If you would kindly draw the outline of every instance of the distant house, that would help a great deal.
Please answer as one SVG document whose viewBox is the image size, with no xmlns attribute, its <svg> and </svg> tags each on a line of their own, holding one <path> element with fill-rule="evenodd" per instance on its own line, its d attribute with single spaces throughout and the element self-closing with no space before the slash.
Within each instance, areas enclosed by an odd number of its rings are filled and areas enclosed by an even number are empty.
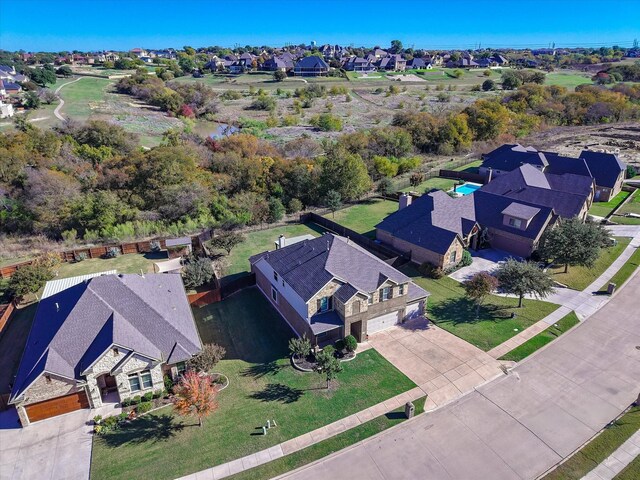
<svg viewBox="0 0 640 480">
<path fill-rule="evenodd" d="M 326 76 L 329 71 L 329 66 L 322 58 L 314 55 L 304 57 L 297 61 L 294 67 L 294 76 Z"/>
<path fill-rule="evenodd" d="M 175 379 L 185 369 L 185 362 L 201 351 L 201 342 L 180 275 L 171 274 L 119 275 L 111 273 L 84 276 L 50 282 L 45 286 L 13 385 L 9 403 L 15 405 L 22 425 L 83 408 L 97 408 L 106 403 L 118 403 L 122 400 L 164 388 L 163 376 L 167 375 Z"/>
<path fill-rule="evenodd" d="M 22 87 L 17 83 L 7 81 L 3 81 L 5 93 L 6 95 L 17 94 L 22 91 Z"/>
<path fill-rule="evenodd" d="M 414 69 L 418 70 L 425 69 L 432 69 L 433 67 L 431 63 L 424 60 L 422 58 L 414 57 L 414 58 L 408 61 L 407 60 L 406 67 L 408 69 Z"/>
<path fill-rule="evenodd" d="M 394 54 L 381 58 L 377 65 L 378 69 L 382 70 L 397 71 L 402 71 L 406 70 L 407 62 L 402 56 L 398 54 Z"/>
<path fill-rule="evenodd" d="M 287 72 L 293 70 L 294 65 L 292 60 L 287 56 L 273 56 L 263 61 L 261 69 L 267 71 L 278 71 Z"/>
<path fill-rule="evenodd" d="M 355 336 L 358 341 L 365 341 L 368 335 L 385 329 L 424 313 L 429 293 L 414 284 L 411 279 L 346 238 L 331 234 L 326 234 L 320 237 L 295 243 L 270 252 L 265 252 L 250 258 L 251 270 L 256 276 L 257 286 L 297 334 L 308 338 L 315 344 L 323 345 L 350 334 Z"/>
<path fill-rule="evenodd" d="M 351 71 L 363 73 L 370 73 L 376 71 L 375 65 L 368 60 L 360 57 L 349 57 L 343 64 L 343 68 L 348 71 Z"/>
</svg>

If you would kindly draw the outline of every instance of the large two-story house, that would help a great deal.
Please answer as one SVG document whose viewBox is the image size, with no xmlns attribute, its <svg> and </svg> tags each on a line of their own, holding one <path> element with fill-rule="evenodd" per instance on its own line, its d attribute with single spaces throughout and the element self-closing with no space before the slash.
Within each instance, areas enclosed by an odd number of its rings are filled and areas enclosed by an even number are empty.
<svg viewBox="0 0 640 480">
<path fill-rule="evenodd" d="M 164 389 L 163 376 L 168 375 L 174 378 L 185 369 L 185 363 L 201 350 L 201 343 L 180 274 L 150 274 L 140 275 L 107 273 L 83 276 L 48 282 L 42 295 L 13 385 L 9 403 L 15 405 L 21 424 L 27 426 L 33 422 L 83 408 L 97 408 L 106 403 L 117 403 L 126 398 Z"/>
<path fill-rule="evenodd" d="M 305 240 L 268 252 L 261 253 L 250 258 L 251 270 L 256 276 L 257 286 L 297 334 L 309 338 L 313 344 L 325 344 L 350 334 L 355 336 L 358 341 L 363 341 L 371 334 L 388 328 L 425 312 L 428 292 L 419 287 L 408 277 L 348 239 L 332 234 L 326 234 L 315 239 Z"/>
</svg>

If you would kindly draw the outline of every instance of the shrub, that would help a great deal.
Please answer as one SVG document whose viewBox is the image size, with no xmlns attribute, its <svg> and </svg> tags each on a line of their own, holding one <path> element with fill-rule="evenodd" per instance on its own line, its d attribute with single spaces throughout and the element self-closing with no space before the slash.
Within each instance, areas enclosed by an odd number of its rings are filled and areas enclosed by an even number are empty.
<svg viewBox="0 0 640 480">
<path fill-rule="evenodd" d="M 236 100 L 242 98 L 242 94 L 240 92 L 233 90 L 227 90 L 220 95 L 221 100 Z"/>
<path fill-rule="evenodd" d="M 119 248 L 117 247 L 112 247 L 108 248 L 104 256 L 109 259 L 118 257 L 121 253 Z"/>
<path fill-rule="evenodd" d="M 35 263 L 23 266 L 19 268 L 14 272 L 9 281 L 8 286 L 9 291 L 13 293 L 16 297 L 21 298 L 30 293 L 36 293 L 49 280 L 53 277 L 53 272 L 45 265 Z"/>
<path fill-rule="evenodd" d="M 425 262 L 419 266 L 419 271 L 423 276 L 434 279 L 439 279 L 444 276 L 444 272 L 441 268 L 434 265 L 428 262 Z"/>
<path fill-rule="evenodd" d="M 335 116 L 328 113 L 324 113 L 316 116 L 312 118 L 310 123 L 317 128 L 322 131 L 341 131 L 343 127 L 342 120 L 338 117 Z"/>
<path fill-rule="evenodd" d="M 344 350 L 345 348 L 345 342 L 343 339 L 339 339 L 334 343 L 335 350 L 339 352 Z"/>
<path fill-rule="evenodd" d="M 287 211 L 289 213 L 296 213 L 302 210 L 303 209 L 303 205 L 301 201 L 297 198 L 293 198 L 289 201 Z"/>
<path fill-rule="evenodd" d="M 298 116 L 294 115 L 287 115 L 283 117 L 282 122 L 282 126 L 288 127 L 291 126 L 295 126 L 298 124 L 299 120 Z"/>
<path fill-rule="evenodd" d="M 153 404 L 149 401 L 146 401 L 141 403 L 137 406 L 136 410 L 138 414 L 142 414 L 147 412 L 151 410 L 153 408 Z"/>
<path fill-rule="evenodd" d="M 150 243 L 150 247 L 152 252 L 156 253 L 160 251 L 161 249 L 161 245 L 159 241 L 157 240 L 152 240 Z"/>
<path fill-rule="evenodd" d="M 468 266 L 472 264 L 473 263 L 473 259 L 469 251 L 464 249 L 461 260 L 461 265 L 464 266 Z"/>
<path fill-rule="evenodd" d="M 127 420 L 128 416 L 127 412 L 121 412 L 117 417 L 120 424 Z"/>
<path fill-rule="evenodd" d="M 173 380 L 168 375 L 164 375 L 164 378 L 163 378 L 165 390 L 168 392 L 171 392 L 174 384 Z"/>
<path fill-rule="evenodd" d="M 130 399 L 131 401 L 131 405 L 136 405 L 140 403 L 141 402 L 141 398 L 138 394 Z"/>
<path fill-rule="evenodd" d="M 154 390 L 153 393 L 153 398 L 157 399 L 163 397 L 164 391 L 162 390 Z"/>
<path fill-rule="evenodd" d="M 274 98 L 264 95 L 260 95 L 254 99 L 254 100 L 247 109 L 256 110 L 271 111 L 275 110 L 276 106 L 276 101 Z"/>
<path fill-rule="evenodd" d="M 93 417 L 93 421 L 96 425 L 101 423 L 102 417 L 101 415 L 97 415 Z"/>
<path fill-rule="evenodd" d="M 130 398 L 126 398 L 122 400 L 121 401 L 121 407 L 127 407 L 131 405 L 131 400 Z"/>
<path fill-rule="evenodd" d="M 143 397 L 144 402 L 148 402 L 152 400 L 153 398 L 153 392 L 149 391 L 144 394 Z"/>
<path fill-rule="evenodd" d="M 79 252 L 74 254 L 74 259 L 76 262 L 80 262 L 86 260 L 88 257 L 87 253 L 83 252 Z"/>
<path fill-rule="evenodd" d="M 344 339 L 345 347 L 348 352 L 354 352 L 357 348 L 358 344 L 356 339 L 353 335 L 349 335 Z"/>
<path fill-rule="evenodd" d="M 304 336 L 299 338 L 295 337 L 289 340 L 289 350 L 292 355 L 297 358 L 304 358 L 310 353 L 311 349 L 311 344 L 309 340 Z"/>
<path fill-rule="evenodd" d="M 196 288 L 211 281 L 215 274 L 210 259 L 205 257 L 191 257 L 188 261 L 184 268 L 182 275 L 184 284 L 188 288 Z"/>
<path fill-rule="evenodd" d="M 326 345 L 322 350 L 325 354 L 326 355 L 334 355 L 335 353 L 335 348 L 331 345 Z"/>
<path fill-rule="evenodd" d="M 482 84 L 482 90 L 487 91 L 495 90 L 496 88 L 496 84 L 493 80 L 489 79 L 486 79 Z"/>
<path fill-rule="evenodd" d="M 201 352 L 187 361 L 187 366 L 190 370 L 194 370 L 198 372 L 210 372 L 216 364 L 223 358 L 227 351 L 223 347 L 216 344 L 205 344 L 203 347 Z"/>
</svg>

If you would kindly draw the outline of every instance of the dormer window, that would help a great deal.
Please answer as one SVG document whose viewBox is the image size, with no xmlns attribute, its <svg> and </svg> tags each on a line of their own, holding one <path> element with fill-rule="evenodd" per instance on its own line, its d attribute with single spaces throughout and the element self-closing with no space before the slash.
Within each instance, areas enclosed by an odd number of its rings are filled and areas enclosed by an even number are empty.
<svg viewBox="0 0 640 480">
<path fill-rule="evenodd" d="M 521 228 L 522 222 L 522 220 L 515 218 L 509 218 L 509 225 L 515 228 Z"/>
</svg>

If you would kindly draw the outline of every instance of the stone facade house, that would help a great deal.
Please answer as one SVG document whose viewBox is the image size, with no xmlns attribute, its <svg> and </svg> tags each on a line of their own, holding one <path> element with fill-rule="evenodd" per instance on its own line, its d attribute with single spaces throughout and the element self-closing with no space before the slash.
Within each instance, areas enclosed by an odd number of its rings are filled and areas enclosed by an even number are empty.
<svg viewBox="0 0 640 480">
<path fill-rule="evenodd" d="M 22 425 L 83 408 L 97 408 L 106 403 L 119 403 L 122 399 L 164 389 L 163 377 L 166 373 L 174 378 L 184 369 L 185 362 L 201 351 L 201 343 L 180 275 L 170 274 L 121 275 L 109 273 L 60 280 L 48 283 L 42 296 L 13 385 L 9 403 L 15 405 Z"/>
<path fill-rule="evenodd" d="M 425 312 L 428 293 L 416 285 L 405 275 L 346 238 L 331 234 L 326 234 L 318 238 L 303 241 L 251 257 L 251 270 L 256 276 L 257 286 L 297 334 L 308 338 L 315 344 L 325 344 L 350 334 L 361 342 L 370 334 L 383 330 Z"/>
</svg>

